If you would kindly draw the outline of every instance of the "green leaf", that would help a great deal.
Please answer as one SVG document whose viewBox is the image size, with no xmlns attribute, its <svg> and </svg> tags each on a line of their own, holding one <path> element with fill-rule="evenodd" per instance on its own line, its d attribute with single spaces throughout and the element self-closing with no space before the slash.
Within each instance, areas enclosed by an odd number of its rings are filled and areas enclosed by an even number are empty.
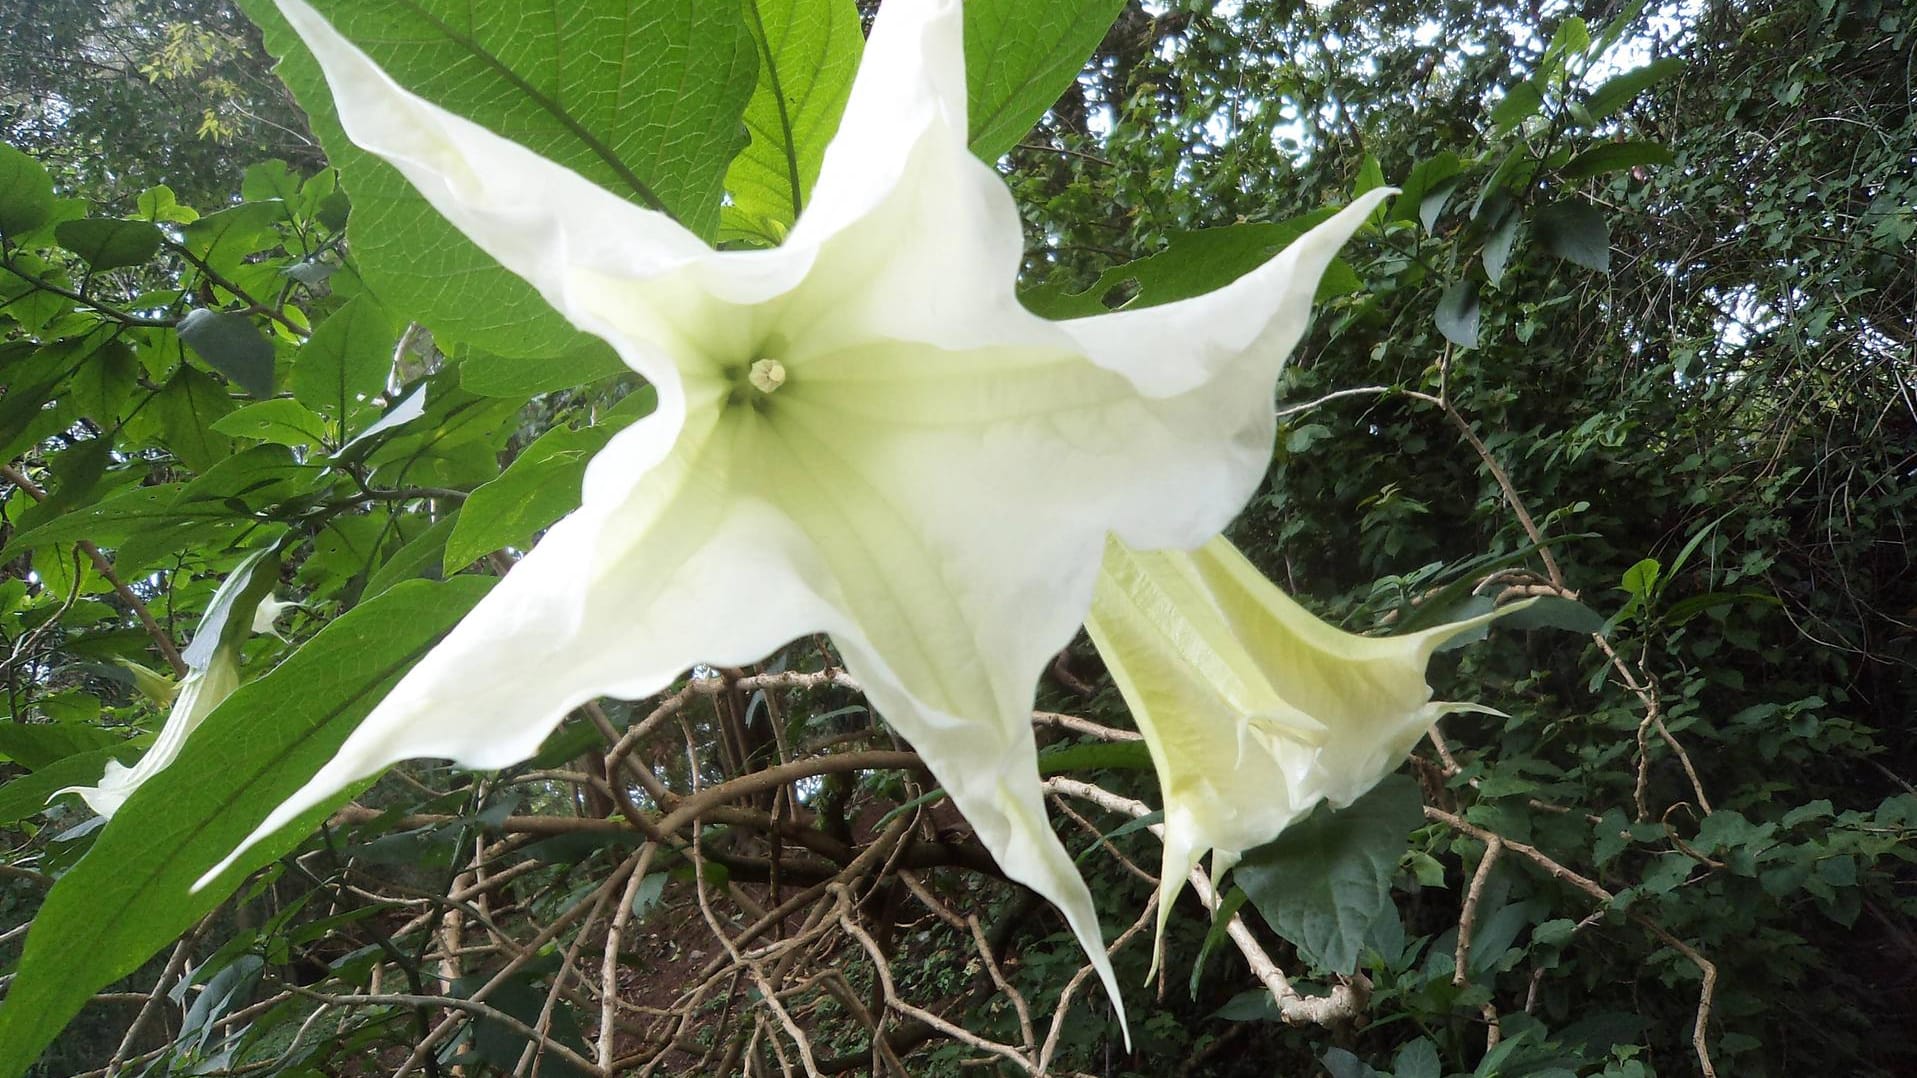
<svg viewBox="0 0 1917 1078">
<path fill-rule="evenodd" d="M 173 189 L 163 184 L 149 188 L 137 197 L 136 210 L 142 219 L 149 221 L 184 224 L 198 220 L 199 214 L 193 208 L 179 204 Z"/>
<path fill-rule="evenodd" d="M 1661 572 L 1661 564 L 1656 558 L 1645 558 L 1627 569 L 1621 579 L 1620 588 L 1636 598 L 1647 600 L 1655 595 Z"/>
<path fill-rule="evenodd" d="M 229 896 L 248 875 L 298 845 L 349 793 L 330 799 L 260 844 L 206 889 L 189 894 L 191 882 L 233 849 L 270 810 L 314 774 L 397 678 L 482 596 L 489 581 L 474 576 L 436 585 L 408 583 L 353 610 L 332 623 L 271 672 L 234 692 L 194 734 L 175 763 L 141 786 L 100 834 L 90 852 L 50 890 L 37 916 L 0 1012 L 0 1078 L 18 1078 L 99 987 L 130 973 Z"/>
<path fill-rule="evenodd" d="M 963 12 L 971 149 L 981 159 L 992 163 L 1018 143 L 1071 84 L 1123 8 L 1126 0 L 968 0 Z"/>
<path fill-rule="evenodd" d="M 39 348 L 27 341 L 0 342 L 0 369 L 4 369 L 6 392 L 0 399 L 0 458 L 12 459 L 42 432 L 48 405 L 56 403 L 59 389 L 85 362 L 86 351 L 64 342 Z"/>
<path fill-rule="evenodd" d="M 434 522 L 418 536 L 407 542 L 369 577 L 363 592 L 367 598 L 380 594 L 405 581 L 417 578 L 439 580 L 445 576 L 443 553 L 448 539 L 460 516 L 458 510 Z"/>
<path fill-rule="evenodd" d="M 757 80 L 757 53 L 737 5 L 700 0 L 548 0 L 512 5 L 472 5 L 452 0 L 331 0 L 315 6 L 406 88 L 638 203 L 660 202 L 698 235 L 716 233 L 726 168 L 745 139 L 740 119 Z M 281 69 L 354 204 L 348 239 L 368 283 L 387 305 L 427 324 L 442 346 L 473 340 L 502 355 L 537 356 L 564 352 L 579 335 L 536 294 L 452 227 L 392 168 L 353 146 L 342 133 L 320 70 L 269 0 L 243 0 L 242 7 L 262 28 L 268 50 L 283 58 Z"/>
<path fill-rule="evenodd" d="M 182 363 L 172 378 L 147 406 L 160 426 L 162 441 L 187 467 L 197 472 L 203 472 L 232 452 L 232 439 L 213 430 L 213 424 L 234 410 L 235 406 L 223 387 L 210 376 Z"/>
<path fill-rule="evenodd" d="M 1039 754 L 1039 768 L 1042 775 L 1053 775 L 1079 771 L 1102 769 L 1123 770 L 1149 770 L 1153 767 L 1148 747 L 1142 740 L 1121 742 L 1088 742 L 1049 749 Z"/>
<path fill-rule="evenodd" d="M 66 222 L 55 225 L 54 235 L 61 246 L 82 257 L 96 272 L 144 264 L 157 252 L 163 239 L 161 232 L 151 222 L 110 218 L 85 218 Z"/>
<path fill-rule="evenodd" d="M 1327 1050 L 1322 1060 L 1326 1070 L 1332 1078 L 1381 1078 L 1378 1072 L 1348 1050 L 1336 1047 Z"/>
<path fill-rule="evenodd" d="M 1436 1046 L 1430 1039 L 1421 1038 L 1405 1044 L 1396 1054 L 1392 1067 L 1393 1078 L 1442 1078 L 1443 1072 L 1441 1060 Z"/>
<path fill-rule="evenodd" d="M 296 354 L 288 386 L 299 404 L 335 421 L 340 439 L 344 440 L 377 410 L 372 400 L 383 392 L 392 366 L 396 334 L 389 315 L 371 297 L 363 296 L 353 299 L 320 323 Z"/>
<path fill-rule="evenodd" d="M 285 161 L 276 158 L 253 163 L 245 169 L 241 187 L 241 197 L 249 202 L 279 200 L 289 205 L 296 201 L 301 189 L 301 180 L 292 171 Z"/>
<path fill-rule="evenodd" d="M 1568 198 L 1551 204 L 1538 211 L 1534 223 L 1539 236 L 1550 251 L 1560 257 L 1575 264 L 1601 273 L 1608 272 L 1610 261 L 1610 234 L 1604 217 L 1594 206 L 1580 198 Z"/>
<path fill-rule="evenodd" d="M 1231 923 L 1249 897 L 1242 889 L 1234 886 L 1212 912 L 1211 923 L 1191 970 L 1188 980 L 1188 993 L 1194 1001 L 1198 999 L 1203 972 L 1210 958 L 1224 942 L 1228 935 Z"/>
<path fill-rule="evenodd" d="M 465 565 L 494 550 L 506 547 L 530 548 L 534 535 L 578 507 L 586 463 L 610 438 L 614 430 L 602 425 L 573 430 L 562 426 L 549 431 L 524 449 L 499 477 L 474 489 L 445 543 L 445 562 L 456 566 Z"/>
<path fill-rule="evenodd" d="M 1420 220 L 1422 205 L 1426 198 L 1448 190 L 1461 170 L 1461 161 L 1455 152 L 1445 150 L 1417 163 L 1400 186 L 1402 192 L 1392 202 L 1387 220 Z M 1431 231 L 1428 224 L 1425 231 Z"/>
<path fill-rule="evenodd" d="M 461 352 L 459 363 L 460 388 L 480 396 L 526 398 L 541 394 L 579 387 L 631 371 L 611 347 L 596 337 L 581 336 L 573 347 L 558 355 L 531 359 L 498 355 L 477 350 Z"/>
<path fill-rule="evenodd" d="M 618 432 L 656 407 L 656 390 L 648 385 L 625 398 L 596 425 L 575 430 L 559 425 L 522 450 L 502 474 L 472 491 L 445 545 L 444 564 L 455 568 L 467 564 L 492 551 L 506 547 L 530 548 L 533 536 L 579 506 L 584 473 L 589 460 Z"/>
<path fill-rule="evenodd" d="M 1584 19 L 1578 16 L 1568 16 L 1560 23 L 1549 44 L 1540 63 L 1540 69 L 1554 71 L 1561 66 L 1571 57 L 1581 55 L 1592 46 L 1588 28 Z"/>
<path fill-rule="evenodd" d="M 1734 592 L 1710 592 L 1688 597 L 1672 604 L 1665 612 L 1662 620 L 1666 625 L 1674 628 L 1695 617 L 1712 609 L 1741 602 L 1749 602 L 1767 606 L 1778 606 L 1782 604 L 1776 596 L 1756 591 L 1738 591 Z"/>
<path fill-rule="evenodd" d="M 177 329 L 180 338 L 211 366 L 257 399 L 272 397 L 274 377 L 274 348 L 253 319 L 245 315 L 197 307 L 179 321 Z"/>
<path fill-rule="evenodd" d="M 39 227 L 51 217 L 54 207 L 54 195 L 52 182 L 44 167 L 38 161 L 12 146 L 0 144 L 0 233 L 12 238 Z"/>
<path fill-rule="evenodd" d="M 1232 877 L 1278 934 L 1296 946 L 1316 968 L 1335 973 L 1355 972 L 1361 949 L 1375 922 L 1397 913 L 1390 899 L 1390 882 L 1407 847 L 1407 835 L 1424 820 L 1418 784 L 1403 775 L 1392 775 L 1347 808 L 1333 812 L 1323 806 L 1274 841 L 1247 854 Z"/>
<path fill-rule="evenodd" d="M 187 253 L 218 270 L 231 271 L 240 265 L 246 256 L 278 245 L 280 241 L 275 225 L 286 218 L 286 205 L 279 201 L 246 202 L 205 216 L 182 227 L 183 246 Z"/>
<path fill-rule="evenodd" d="M 725 185 L 730 202 L 722 211 L 723 231 L 777 243 L 796 217 L 820 171 L 825 146 L 833 135 L 847 99 L 863 48 L 859 11 L 853 0 L 745 0 L 746 21 L 760 53 L 758 84 L 742 116 L 751 140 L 726 170 Z"/>
<path fill-rule="evenodd" d="M 1595 90 L 1585 104 L 1585 108 L 1592 122 L 1601 121 L 1636 99 L 1639 94 L 1656 83 L 1682 71 L 1686 65 L 1682 59 L 1672 57 L 1654 61 L 1647 65 L 1612 77 Z"/>
<path fill-rule="evenodd" d="M 1480 316 L 1479 285 L 1475 279 L 1465 277 L 1449 286 L 1441 297 L 1433 317 L 1439 330 L 1451 342 L 1463 348 L 1475 348 L 1478 342 Z"/>
<path fill-rule="evenodd" d="M 242 407 L 214 422 L 211 428 L 218 433 L 286 446 L 308 446 L 316 449 L 324 446 L 326 425 L 324 419 L 293 399 L 280 398 L 258 402 Z"/>
<path fill-rule="evenodd" d="M 1560 174 L 1565 180 L 1575 180 L 1645 165 L 1671 165 L 1675 160 L 1669 149 L 1659 143 L 1638 140 L 1603 143 L 1577 155 L 1564 166 Z"/>
<path fill-rule="evenodd" d="M 0 756 L 30 770 L 36 770 L 72 756 L 96 751 L 117 744 L 121 739 L 112 733 L 96 726 L 73 723 L 26 723 L 8 721 L 0 723 Z"/>
<path fill-rule="evenodd" d="M 1078 294 L 1043 288 L 1028 291 L 1019 298 L 1034 312 L 1055 320 L 1107 313 L 1105 298 L 1123 287 L 1136 289 L 1123 305 L 1134 310 L 1195 296 L 1224 286 L 1268 261 L 1285 247 L 1337 211 L 1328 208 L 1282 222 L 1253 222 L 1174 234 L 1163 251 L 1107 270 L 1090 288 Z M 1321 299 L 1357 290 L 1362 285 L 1347 263 L 1334 259 L 1320 283 L 1316 296 Z"/>
<path fill-rule="evenodd" d="M 1374 154 L 1365 153 L 1358 174 L 1353 184 L 1352 197 L 1355 198 L 1371 190 L 1384 186 L 1384 177 L 1381 164 Z"/>
<path fill-rule="evenodd" d="M 179 523 L 170 508 L 182 488 L 178 483 L 135 488 L 61 515 L 45 523 L 16 533 L 0 552 L 0 561 L 6 561 L 26 551 L 82 539 L 90 539 L 102 545 L 113 546 L 117 539 L 137 529 Z"/>
<path fill-rule="evenodd" d="M 1605 630 L 1605 618 L 1580 602 L 1559 596 L 1541 596 L 1503 616 L 1499 626 L 1506 629 L 1523 630 L 1549 628 L 1585 634 L 1599 633 Z"/>
<path fill-rule="evenodd" d="M 1507 207 L 1503 217 L 1486 238 L 1480 257 L 1488 283 L 1495 287 L 1500 283 L 1508 265 L 1509 256 L 1516 239 L 1521 216 L 1515 207 Z"/>
<path fill-rule="evenodd" d="M 1501 137 L 1538 112 L 1542 106 L 1543 99 L 1539 88 L 1530 80 L 1512 86 L 1492 111 L 1491 116 L 1495 134 Z"/>
<path fill-rule="evenodd" d="M 130 765 L 143 751 L 133 743 L 123 743 L 66 756 L 35 769 L 0 786 L 0 827 L 11 826 L 38 814 L 47 807 L 46 802 L 57 791 L 70 786 L 91 786 L 99 782 L 109 759 Z"/>
</svg>

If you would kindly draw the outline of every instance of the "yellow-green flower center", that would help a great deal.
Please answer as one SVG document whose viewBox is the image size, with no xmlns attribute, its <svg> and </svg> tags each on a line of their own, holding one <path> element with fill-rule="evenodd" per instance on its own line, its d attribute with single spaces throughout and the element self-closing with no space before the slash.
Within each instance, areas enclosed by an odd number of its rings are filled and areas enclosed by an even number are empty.
<svg viewBox="0 0 1917 1078">
<path fill-rule="evenodd" d="M 760 358 L 752 364 L 748 373 L 747 380 L 752 387 L 762 393 L 770 394 L 776 391 L 785 383 L 787 375 L 784 365 L 776 359 L 768 358 Z"/>
</svg>

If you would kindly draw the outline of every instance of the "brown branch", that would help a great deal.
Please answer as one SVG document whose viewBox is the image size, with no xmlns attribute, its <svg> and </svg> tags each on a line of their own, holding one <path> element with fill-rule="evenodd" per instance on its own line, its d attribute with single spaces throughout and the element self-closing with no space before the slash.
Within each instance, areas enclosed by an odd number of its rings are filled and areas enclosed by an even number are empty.
<svg viewBox="0 0 1917 1078">
<path fill-rule="evenodd" d="M 81 539 L 76 544 L 93 562 L 97 570 L 138 618 L 177 677 L 185 677 L 190 670 L 165 629 L 154 619 L 143 600 L 118 578 L 109 562 L 99 548 L 89 540 Z M 0 476 L 26 493 L 37 502 L 47 500 L 46 492 L 25 475 L 10 464 L 0 463 Z"/>
<path fill-rule="evenodd" d="M 1717 967 L 1698 951 L 1640 912 L 1632 909 L 1624 911 L 1628 917 L 1693 963 L 1700 971 L 1700 993 L 1693 1030 L 1692 1043 L 1703 1074 L 1708 1078 L 1717 1078 L 1708 1048 L 1708 1028 L 1718 977 Z M 1568 868 L 1533 846 L 1504 837 L 1472 824 L 1457 815 L 1426 805 L 1424 814 L 1488 845 L 1495 840 L 1503 848 L 1528 859 L 1552 876 L 1574 887 L 1608 907 L 1616 897 L 1600 884 Z"/>
</svg>

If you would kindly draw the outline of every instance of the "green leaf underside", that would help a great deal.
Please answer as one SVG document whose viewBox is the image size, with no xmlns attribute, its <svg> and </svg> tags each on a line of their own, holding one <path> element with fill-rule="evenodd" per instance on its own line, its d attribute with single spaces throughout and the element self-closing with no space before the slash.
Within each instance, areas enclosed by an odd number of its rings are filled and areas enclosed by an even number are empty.
<svg viewBox="0 0 1917 1078">
<path fill-rule="evenodd" d="M 320 323 L 301 350 L 290 377 L 290 388 L 296 400 L 310 410 L 335 420 L 341 442 L 371 420 L 377 409 L 371 401 L 385 390 L 397 335 L 389 314 L 372 298 L 363 296 L 354 298 Z"/>
<path fill-rule="evenodd" d="M 0 759 L 8 760 L 35 771 L 73 755 L 109 748 L 119 740 L 117 736 L 97 726 L 74 723 L 25 724 L 17 722 L 0 723 Z"/>
<path fill-rule="evenodd" d="M 51 180 L 44 167 L 38 161 L 12 146 L 0 144 L 0 233 L 13 237 L 41 226 L 51 217 L 54 207 L 54 193 Z"/>
<path fill-rule="evenodd" d="M 182 340 L 202 359 L 256 399 L 266 399 L 272 395 L 274 378 L 274 350 L 272 344 L 252 318 L 239 314 L 201 308 L 192 311 L 179 323 L 178 332 Z"/>
<path fill-rule="evenodd" d="M 610 438 L 615 430 L 603 425 L 574 430 L 561 426 L 547 432 L 526 448 L 498 478 L 474 489 L 445 543 L 445 561 L 454 565 L 464 565 L 494 550 L 510 546 L 530 548 L 533 536 L 578 506 L 587 462 Z"/>
<path fill-rule="evenodd" d="M 444 563 L 454 568 L 463 566 L 491 551 L 509 546 L 530 547 L 533 536 L 579 506 L 584 475 L 589 461 L 617 432 L 656 409 L 657 391 L 650 385 L 636 389 L 603 415 L 595 425 L 577 430 L 556 426 L 522 451 L 501 475 L 473 490 L 444 544 Z"/>
<path fill-rule="evenodd" d="M 1104 37 L 1126 0 L 967 0 L 964 11 L 971 150 L 989 163 L 998 159 L 1024 137 L 1078 75 L 1089 55 Z"/>
<path fill-rule="evenodd" d="M 725 169 L 744 139 L 740 119 L 756 79 L 756 51 L 737 7 L 698 0 L 555 0 L 533 10 L 435 0 L 338 0 L 315 5 L 401 85 L 640 204 L 655 198 L 694 231 L 709 238 L 716 231 Z M 504 355 L 547 356 L 569 348 L 578 334 L 527 285 L 494 262 L 430 208 L 396 171 L 346 141 L 320 71 L 268 0 L 244 0 L 242 7 L 262 27 L 269 50 L 284 58 L 279 70 L 308 116 L 353 203 L 349 237 L 368 282 L 388 306 L 426 323 L 443 345 L 470 339 Z"/>
<path fill-rule="evenodd" d="M 1681 59 L 1673 57 L 1656 60 L 1645 66 L 1614 76 L 1599 87 L 1586 102 L 1587 112 L 1594 122 L 1606 118 L 1634 100 L 1644 90 L 1654 84 L 1683 70 L 1686 63 Z"/>
<path fill-rule="evenodd" d="M 101 833 L 92 850 L 50 890 L 28 936 L 15 978 L 0 1010 L 0 1078 L 19 1076 L 98 988 L 130 973 L 227 897 L 246 876 L 296 846 L 345 796 L 335 797 L 266 840 L 200 894 L 188 894 L 190 883 L 232 849 L 272 807 L 289 795 L 323 764 L 396 678 L 432 646 L 486 591 L 491 580 L 471 576 L 439 584 L 409 583 L 359 607 L 329 625 L 276 669 L 239 690 L 206 720 L 174 764 L 143 785 Z"/>
<path fill-rule="evenodd" d="M 62 222 L 55 227 L 55 236 L 61 246 L 83 258 L 93 270 L 100 271 L 140 265 L 157 253 L 163 238 L 159 230 L 150 222 L 103 218 L 86 218 Z"/>
<path fill-rule="evenodd" d="M 577 387 L 631 371 L 610 346 L 596 338 L 581 335 L 575 345 L 562 353 L 532 361 L 475 350 L 462 353 L 459 360 L 459 385 L 465 391 L 481 396 L 507 398 L 522 398 Z"/>
<path fill-rule="evenodd" d="M 1607 223 L 1602 213 L 1589 203 L 1577 198 L 1568 198 L 1545 207 L 1536 214 L 1535 225 L 1540 237 L 1551 252 L 1564 260 L 1598 272 L 1608 272 L 1610 261 L 1610 237 Z"/>
<path fill-rule="evenodd" d="M 1435 312 L 1436 325 L 1447 340 L 1465 349 L 1477 346 L 1480 320 L 1479 285 L 1475 279 L 1461 279 L 1450 286 L 1441 297 Z"/>
<path fill-rule="evenodd" d="M 1225 286 L 1269 260 L 1302 235 L 1334 214 L 1336 209 L 1324 209 L 1281 222 L 1253 222 L 1174 234 L 1163 251 L 1109 269 L 1088 289 L 1074 294 L 1043 287 L 1025 292 L 1020 299 L 1035 312 L 1052 319 L 1085 317 L 1109 312 L 1108 297 L 1121 288 L 1136 289 L 1121 305 L 1131 310 L 1193 297 Z M 1361 286 L 1355 272 L 1343 260 L 1334 260 L 1321 280 L 1316 296 L 1321 299 L 1354 291 Z"/>
<path fill-rule="evenodd" d="M 1295 945 L 1317 968 L 1332 972 L 1355 972 L 1364 943 L 1378 919 L 1396 915 L 1390 896 L 1390 881 L 1407 846 L 1407 835 L 1423 821 L 1421 796 L 1414 780 L 1394 774 L 1347 808 L 1333 812 L 1321 806 L 1311 817 L 1292 826 L 1276 840 L 1247 854 L 1234 871 L 1233 878 L 1279 935 Z"/>
<path fill-rule="evenodd" d="M 834 133 L 850 91 L 863 46 L 859 14 L 853 0 L 747 0 L 746 19 L 761 53 L 758 83 L 742 117 L 751 139 L 727 169 L 724 182 L 731 202 L 722 210 L 722 235 L 737 234 L 776 244 L 780 229 L 792 225 L 820 171 L 825 148 Z"/>
<path fill-rule="evenodd" d="M 1565 165 L 1560 174 L 1567 180 L 1581 179 L 1644 165 L 1669 165 L 1674 163 L 1674 158 L 1669 149 L 1659 143 L 1637 140 L 1602 143 L 1578 154 Z"/>
<path fill-rule="evenodd" d="M 202 473 L 231 453 L 231 439 L 212 430 L 214 422 L 236 409 L 225 388 L 212 377 L 186 364 L 181 364 L 174 376 L 148 406 L 153 418 L 160 424 L 164 444 L 186 467 Z"/>
</svg>

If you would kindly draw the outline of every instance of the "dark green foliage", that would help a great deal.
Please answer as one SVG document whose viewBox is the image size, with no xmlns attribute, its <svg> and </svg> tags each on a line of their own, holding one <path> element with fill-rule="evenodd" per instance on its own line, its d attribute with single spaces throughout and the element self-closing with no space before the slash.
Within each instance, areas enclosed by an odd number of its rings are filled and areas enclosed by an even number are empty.
<svg viewBox="0 0 1917 1078">
<path fill-rule="evenodd" d="M 1050 318 L 1177 300 L 1233 279 L 1360 189 L 1401 187 L 1326 278 L 1315 328 L 1286 374 L 1270 479 L 1232 536 L 1281 585 L 1355 631 L 1408 631 L 1526 593 L 1552 596 L 1433 666 L 1436 695 L 1506 712 L 1449 716 L 1403 777 L 1251 854 L 1223 889 L 1306 996 L 1362 976 L 1365 1022 L 1293 1025 L 1193 898 L 1174 911 L 1161 991 L 1140 941 L 1117 952 L 1137 1051 L 1121 1053 L 1108 1009 L 1078 984 L 1054 1065 L 1115 1075 L 1692 1075 L 1705 961 L 1715 976 L 1702 1044 L 1718 1075 L 1904 1074 L 1917 1067 L 1912 837 L 1917 837 L 1917 579 L 1909 547 L 1917 462 L 1917 187 L 1911 10 L 1892 3 L 1796 0 L 1758 10 L 1405 3 L 1036 5 L 969 0 L 971 45 L 1011 34 L 974 73 L 976 148 L 1004 159 L 1029 224 L 1025 302 Z M 449 904 L 410 922 L 521 816 L 570 826 L 512 835 L 490 914 L 517 940 L 615 902 L 642 836 L 620 824 L 603 756 L 653 705 L 574 714 L 527 768 L 482 778 L 419 764 L 378 785 L 248 888 L 176 894 L 251 825 L 219 798 L 243 779 L 287 787 L 484 584 L 488 577 L 576 502 L 585 459 L 653 402 L 603 343 L 577 335 L 338 136 L 316 74 L 294 50 L 286 68 L 339 174 L 313 148 L 252 27 L 218 3 L 35 0 L 0 14 L 0 266 L 0 573 L 8 714 L 0 724 L 0 933 L 42 914 L 36 934 L 0 945 L 0 1071 L 17 1073 L 95 988 L 151 989 L 176 935 L 219 906 L 189 947 L 198 983 L 133 1048 L 169 1065 L 301 1075 L 395 1068 L 444 1011 L 399 1003 L 323 1016 L 328 1037 L 293 1038 L 316 1004 L 301 991 L 477 995 L 500 955 L 435 981 Z M 635 888 L 621 986 L 642 1006 L 666 1006 L 716 959 L 694 884 L 773 905 L 911 828 L 898 862 L 980 932 L 1044 1033 L 1081 960 L 1055 918 L 994 868 L 916 771 L 827 773 L 799 806 L 756 788 L 713 809 L 693 850 L 665 843 Z M 608 105 L 619 152 L 599 156 L 542 103 L 524 138 L 712 232 L 764 39 L 727 8 L 648 0 L 632 49 L 697 44 L 641 104 Z M 143 750 L 165 714 L 123 661 L 167 672 L 156 638 L 185 643 L 225 573 L 271 548 L 302 607 L 245 644 L 249 680 L 182 759 L 107 828 L 53 792 Z M 833 684 L 689 695 L 634 756 L 671 799 L 821 746 L 892 746 L 861 697 Z M 897 875 L 869 876 L 855 904 L 904 996 L 998 1042 L 1017 1044 L 1021 1018 L 979 959 L 970 927 L 928 912 Z M 500 980 L 492 1014 L 434 1054 L 432 1066 L 511 1073 L 547 999 L 556 1043 L 591 1055 L 599 1010 L 558 978 L 566 934 Z M 841 939 L 801 999 L 825 1069 L 868 1067 L 878 984 L 860 946 Z M 1153 889 L 1108 854 L 1157 865 L 1150 823 L 1079 806 L 1092 833 L 1062 823 L 1113 935 L 1137 919 Z M 430 90 L 485 119 L 527 103 L 424 7 L 350 3 L 355 18 L 422 38 L 438 64 Z M 742 1035 L 764 1006 L 743 978 L 692 1008 L 676 1073 L 778 1072 L 771 1049 Z M 1042 729 L 1044 767 L 1158 805 L 1141 748 Z M 107 1000 L 85 1009 L 36 1073 L 78 1073 L 111 1059 L 135 1008 Z M 1043 685 L 1040 708 L 1130 724 L 1080 648 Z M 888 1037 L 913 1074 L 971 1074 L 979 1053 L 894 1014 Z M 802 640 L 762 670 L 820 672 L 830 653 Z M 1063 81 L 1111 8 L 1119 12 L 1078 81 Z M 547 47 L 525 62 L 550 76 L 570 53 Z M 219 1019 L 263 999 L 279 1001 L 232 1027 Z"/>
</svg>

